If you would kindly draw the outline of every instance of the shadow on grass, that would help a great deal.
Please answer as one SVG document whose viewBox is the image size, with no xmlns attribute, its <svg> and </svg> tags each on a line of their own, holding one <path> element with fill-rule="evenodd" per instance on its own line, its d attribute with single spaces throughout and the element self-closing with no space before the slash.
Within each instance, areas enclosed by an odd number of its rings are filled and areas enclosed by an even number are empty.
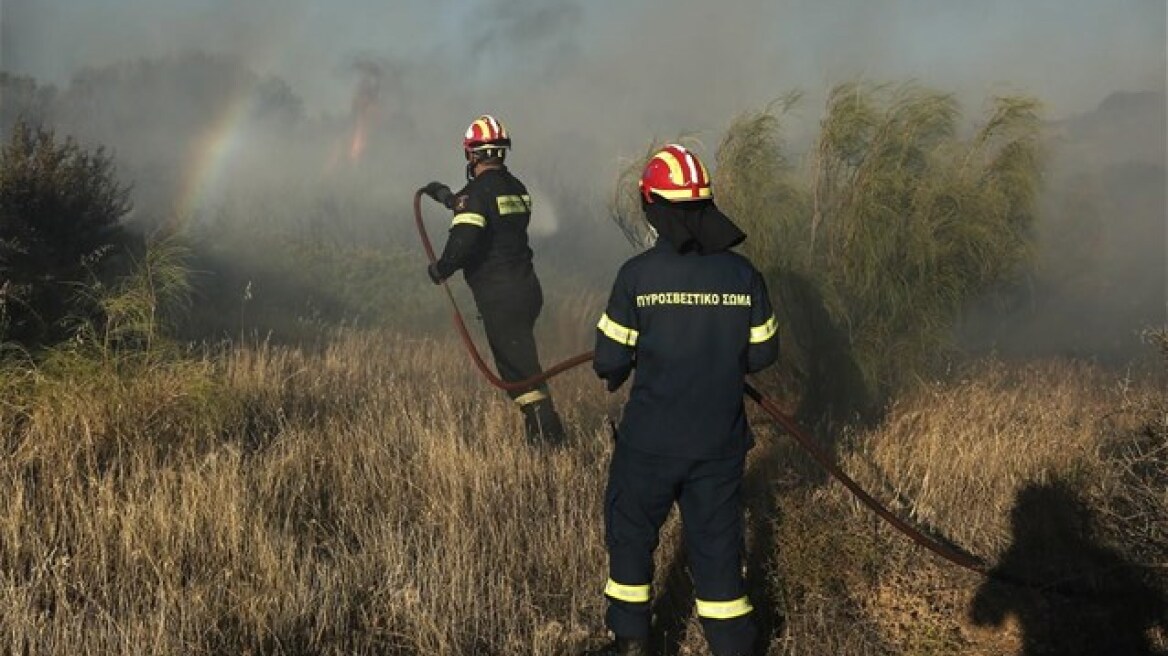
<svg viewBox="0 0 1168 656">
<path fill-rule="evenodd" d="M 1064 656 L 1092 655 L 1153 656 L 1168 653 L 1153 646 L 1150 632 L 1157 628 L 1168 633 L 1168 604 L 1164 591 L 1156 586 L 1148 569 L 1127 561 L 1120 553 L 1097 542 L 1091 533 L 1094 520 L 1088 507 L 1067 484 L 1056 482 L 1030 485 L 1019 492 L 1012 513 L 1013 541 L 974 598 L 970 611 L 971 620 L 981 626 L 1001 626 L 1009 616 L 1015 618 L 1023 634 L 1023 656 L 1059 655 Z"/>
<path fill-rule="evenodd" d="M 766 654 L 772 642 L 781 630 L 784 620 L 773 581 L 777 574 L 779 549 L 776 537 L 775 525 L 779 521 L 778 492 L 783 451 L 773 439 L 755 446 L 758 451 L 751 460 L 744 483 L 745 500 L 747 509 L 747 579 L 748 593 L 752 602 L 758 631 L 754 654 L 760 656 Z"/>
</svg>

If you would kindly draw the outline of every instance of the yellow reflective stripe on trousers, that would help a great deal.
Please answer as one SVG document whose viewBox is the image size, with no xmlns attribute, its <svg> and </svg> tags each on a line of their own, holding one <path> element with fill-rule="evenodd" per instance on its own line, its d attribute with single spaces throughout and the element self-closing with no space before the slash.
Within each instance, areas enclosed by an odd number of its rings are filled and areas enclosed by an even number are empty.
<svg viewBox="0 0 1168 656">
<path fill-rule="evenodd" d="M 766 341 L 773 337 L 777 332 L 778 326 L 776 317 L 773 315 L 763 324 L 759 326 L 753 326 L 750 330 L 750 343 L 755 344 L 761 343 Z"/>
<path fill-rule="evenodd" d="M 547 398 L 547 394 L 540 390 L 534 390 L 523 394 L 515 398 L 515 402 L 520 406 L 522 406 L 542 400 Z"/>
<path fill-rule="evenodd" d="M 753 609 L 748 597 L 744 596 L 738 599 L 730 601 L 705 601 L 697 598 L 696 604 L 699 617 L 710 619 L 730 619 L 749 614 Z"/>
<path fill-rule="evenodd" d="M 604 594 L 609 597 L 617 600 L 632 603 L 648 603 L 650 600 L 650 585 L 624 585 L 608 579 L 605 587 Z"/>
<path fill-rule="evenodd" d="M 452 221 L 452 225 L 467 224 L 474 225 L 483 229 L 486 225 L 486 220 L 484 216 L 476 213 L 461 213 L 455 215 Z"/>
<path fill-rule="evenodd" d="M 624 326 L 612 320 L 607 314 L 603 314 L 596 327 L 605 335 L 611 339 L 623 345 L 630 346 L 635 346 L 639 336 L 638 331 Z"/>
<path fill-rule="evenodd" d="M 497 205 L 500 215 L 503 215 L 529 212 L 531 207 L 531 199 L 529 195 L 507 195 L 497 197 Z"/>
</svg>

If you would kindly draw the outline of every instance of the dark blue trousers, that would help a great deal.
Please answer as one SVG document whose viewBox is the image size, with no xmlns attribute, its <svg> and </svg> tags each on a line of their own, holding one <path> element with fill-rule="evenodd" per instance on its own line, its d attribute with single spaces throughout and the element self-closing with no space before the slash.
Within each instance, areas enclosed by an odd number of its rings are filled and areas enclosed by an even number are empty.
<svg viewBox="0 0 1168 656">
<path fill-rule="evenodd" d="M 534 334 L 535 325 L 543 306 L 542 288 L 535 274 L 506 283 L 498 283 L 485 289 L 481 287 L 473 289 L 476 305 L 483 322 L 484 331 L 500 377 L 503 381 L 514 382 L 535 376 L 542 371 Z M 527 392 L 521 390 L 507 392 L 513 400 L 517 400 Z M 536 388 L 547 394 L 547 385 L 543 384 Z"/>
<path fill-rule="evenodd" d="M 745 547 L 742 489 L 745 455 L 722 459 L 692 460 L 645 454 L 622 445 L 619 439 L 610 466 L 605 502 L 605 530 L 609 559 L 607 627 L 619 637 L 648 638 L 651 618 L 650 587 L 654 571 L 653 554 L 659 542 L 659 532 L 675 502 L 679 507 L 688 562 L 703 630 L 712 652 L 717 656 L 749 654 L 757 632 L 753 620 L 742 572 Z"/>
</svg>

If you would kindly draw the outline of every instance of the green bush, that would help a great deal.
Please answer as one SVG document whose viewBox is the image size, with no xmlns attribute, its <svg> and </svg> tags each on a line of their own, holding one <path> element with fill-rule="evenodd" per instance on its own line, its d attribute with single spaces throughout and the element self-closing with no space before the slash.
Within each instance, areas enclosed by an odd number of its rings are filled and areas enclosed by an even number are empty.
<svg viewBox="0 0 1168 656">
<path fill-rule="evenodd" d="M 26 347 L 42 346 L 69 336 L 66 319 L 93 316 L 100 310 L 85 295 L 77 293 L 81 286 L 110 275 L 115 264 L 130 242 L 119 222 L 130 210 L 129 189 L 117 180 L 112 159 L 100 148 L 88 151 L 72 138 L 59 139 L 52 129 L 34 127 L 19 122 L 0 152 L 0 322 L 0 337 Z"/>
</svg>

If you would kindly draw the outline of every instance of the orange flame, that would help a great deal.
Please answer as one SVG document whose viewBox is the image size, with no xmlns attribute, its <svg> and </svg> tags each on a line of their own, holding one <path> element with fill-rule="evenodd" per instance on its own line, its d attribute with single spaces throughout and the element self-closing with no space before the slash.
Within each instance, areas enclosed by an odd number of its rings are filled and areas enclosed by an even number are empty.
<svg viewBox="0 0 1168 656">
<path fill-rule="evenodd" d="M 350 161 L 356 163 L 360 161 L 367 148 L 370 129 L 376 122 L 380 113 L 381 99 L 381 83 L 382 73 L 379 67 L 371 64 L 359 67 L 361 78 L 354 96 L 350 113 L 353 123 L 353 127 L 348 152 Z"/>
<path fill-rule="evenodd" d="M 366 148 L 367 142 L 367 128 L 364 121 L 359 121 L 354 127 L 349 149 L 349 157 L 350 161 L 357 162 L 360 160 Z"/>
</svg>

